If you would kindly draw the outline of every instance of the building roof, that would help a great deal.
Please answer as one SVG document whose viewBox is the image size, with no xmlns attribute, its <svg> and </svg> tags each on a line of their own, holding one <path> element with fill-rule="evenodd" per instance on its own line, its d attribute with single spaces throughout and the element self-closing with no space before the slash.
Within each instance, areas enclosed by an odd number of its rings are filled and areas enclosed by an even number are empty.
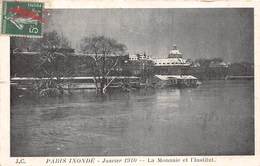
<svg viewBox="0 0 260 166">
<path fill-rule="evenodd" d="M 157 66 L 174 66 L 179 65 L 184 66 L 188 66 L 191 64 L 187 63 L 186 64 L 186 60 L 182 58 L 164 58 L 162 59 L 153 59 L 154 65 Z"/>
<path fill-rule="evenodd" d="M 169 54 L 176 54 L 178 55 L 183 54 L 178 50 L 171 50 Z"/>
<path fill-rule="evenodd" d="M 129 57 L 130 58 L 138 58 L 138 56 L 134 54 L 130 54 Z"/>
<path fill-rule="evenodd" d="M 229 65 L 224 62 L 211 62 L 209 66 L 209 67 L 213 68 L 224 67 L 229 67 L 227 66 Z"/>
<path fill-rule="evenodd" d="M 169 58 L 182 58 L 182 53 L 178 50 L 176 45 L 173 45 L 173 47 L 170 51 L 168 57 Z"/>
<path fill-rule="evenodd" d="M 192 79 L 197 80 L 197 78 L 191 75 L 156 75 L 154 76 L 160 79 L 161 80 L 165 80 L 163 81 L 174 79 L 182 80 L 187 79 Z"/>
</svg>

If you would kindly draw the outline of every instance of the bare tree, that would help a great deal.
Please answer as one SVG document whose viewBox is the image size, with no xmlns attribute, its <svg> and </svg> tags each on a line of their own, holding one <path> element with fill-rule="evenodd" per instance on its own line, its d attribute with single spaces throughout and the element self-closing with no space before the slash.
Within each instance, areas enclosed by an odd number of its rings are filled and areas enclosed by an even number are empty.
<svg viewBox="0 0 260 166">
<path fill-rule="evenodd" d="M 91 56 L 93 58 L 93 62 L 90 67 L 91 67 L 93 76 L 95 81 L 97 92 L 98 92 L 104 95 L 107 84 L 107 77 L 114 68 L 118 65 L 119 57 L 125 53 L 126 47 L 125 45 L 117 42 L 116 40 L 102 36 L 96 36 L 92 37 L 84 37 L 81 42 L 81 51 L 85 53 L 87 56 Z"/>
<path fill-rule="evenodd" d="M 33 48 L 40 52 L 40 62 L 37 66 L 41 74 L 36 74 L 39 76 L 47 77 L 48 78 L 47 83 L 45 79 L 43 86 L 45 86 L 42 88 L 47 90 L 43 91 L 49 93 L 48 89 L 56 91 L 59 90 L 59 94 L 63 92 L 61 87 L 60 84 L 63 80 L 62 81 L 61 77 L 70 76 L 72 72 L 73 68 L 70 67 L 72 66 L 67 64 L 68 58 L 68 57 L 64 52 L 63 54 L 62 49 L 70 49 L 70 46 L 68 41 L 62 34 L 58 34 L 56 31 L 52 31 L 54 32 L 45 33 L 42 38 L 38 40 L 33 43 Z"/>
<path fill-rule="evenodd" d="M 62 49 L 66 49 L 70 48 L 68 40 L 63 36 L 58 34 L 56 31 L 52 31 L 54 32 L 45 33 L 42 38 L 33 43 L 33 48 L 40 52 L 40 56 L 41 62 L 38 67 L 39 67 L 44 76 L 50 78 L 54 78 L 58 80 L 61 77 L 66 76 L 69 71 L 67 69 L 65 65 L 66 55 L 60 50 Z"/>
<path fill-rule="evenodd" d="M 52 90 L 57 92 L 58 88 L 60 92 L 62 88 L 58 85 L 61 81 L 61 77 L 67 76 L 71 75 L 73 69 L 72 65 L 68 64 L 69 60 L 68 61 L 69 56 L 66 56 L 61 50 L 65 49 L 69 49 L 71 48 L 68 41 L 62 34 L 59 34 L 55 31 L 51 31 L 53 32 L 44 33 L 42 38 L 32 39 L 25 40 L 21 38 L 12 38 L 13 41 L 11 49 L 11 54 L 17 55 L 17 60 L 19 55 L 20 58 L 23 54 L 20 55 L 20 52 L 34 52 L 34 56 L 28 56 L 31 54 L 25 54 L 27 58 L 31 58 L 30 60 L 32 64 L 31 71 L 32 76 L 39 78 L 46 78 L 39 81 L 35 81 L 35 85 L 34 89 L 36 92 L 41 94 L 41 91 L 48 93 L 50 93 L 46 95 L 53 95 L 49 92 Z M 15 68 L 19 68 L 19 64 L 14 66 Z M 24 70 L 23 68 L 18 70 Z"/>
</svg>

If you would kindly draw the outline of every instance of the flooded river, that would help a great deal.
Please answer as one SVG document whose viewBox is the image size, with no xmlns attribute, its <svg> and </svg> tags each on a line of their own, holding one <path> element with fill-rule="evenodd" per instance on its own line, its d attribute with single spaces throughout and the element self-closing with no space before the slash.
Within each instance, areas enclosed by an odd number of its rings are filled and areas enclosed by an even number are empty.
<svg viewBox="0 0 260 166">
<path fill-rule="evenodd" d="M 96 97 L 95 91 L 80 91 L 76 92 L 71 96 L 60 98 L 46 98 L 39 101 L 34 101 L 22 98 L 12 104 L 11 109 L 11 156 L 83 156 L 136 155 L 216 155 L 239 154 L 254 154 L 254 92 L 253 81 L 226 81 L 222 80 L 204 82 L 200 87 L 192 89 L 168 89 L 144 90 L 127 93 L 115 93 L 109 94 L 104 97 Z"/>
</svg>

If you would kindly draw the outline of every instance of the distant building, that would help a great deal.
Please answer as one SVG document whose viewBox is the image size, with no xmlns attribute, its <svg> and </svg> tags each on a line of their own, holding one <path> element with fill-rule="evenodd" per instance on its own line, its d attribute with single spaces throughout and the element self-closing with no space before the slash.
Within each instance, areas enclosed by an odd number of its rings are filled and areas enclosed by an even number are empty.
<svg viewBox="0 0 260 166">
<path fill-rule="evenodd" d="M 224 62 L 214 62 L 212 61 L 209 65 L 210 68 L 227 68 L 228 66 L 228 64 Z"/>
<path fill-rule="evenodd" d="M 147 55 L 144 53 L 137 53 L 139 54 L 135 54 L 129 55 L 129 60 L 131 61 L 146 60 L 152 60 L 152 58 L 148 55 Z"/>
<path fill-rule="evenodd" d="M 130 55 L 129 54 L 129 59 L 130 61 L 134 61 L 138 60 L 138 56 L 134 54 Z"/>
</svg>

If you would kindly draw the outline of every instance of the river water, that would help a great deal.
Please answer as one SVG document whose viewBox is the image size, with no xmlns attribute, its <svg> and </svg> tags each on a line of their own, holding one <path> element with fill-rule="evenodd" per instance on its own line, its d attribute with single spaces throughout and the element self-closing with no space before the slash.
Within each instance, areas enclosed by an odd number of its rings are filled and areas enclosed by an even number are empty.
<svg viewBox="0 0 260 166">
<path fill-rule="evenodd" d="M 254 85 L 253 81 L 243 80 L 236 81 L 226 80 L 220 81 L 211 81 L 205 82 L 197 88 L 191 89 L 168 89 L 144 90 L 127 93 L 113 93 L 109 94 L 104 97 L 97 97 L 94 91 L 82 91 L 76 92 L 71 96 L 60 98 L 46 98 L 35 101 L 23 98 L 13 103 L 11 107 L 11 156 L 104 156 L 115 155 L 119 156 L 132 155 L 222 155 L 254 154 Z"/>
</svg>

